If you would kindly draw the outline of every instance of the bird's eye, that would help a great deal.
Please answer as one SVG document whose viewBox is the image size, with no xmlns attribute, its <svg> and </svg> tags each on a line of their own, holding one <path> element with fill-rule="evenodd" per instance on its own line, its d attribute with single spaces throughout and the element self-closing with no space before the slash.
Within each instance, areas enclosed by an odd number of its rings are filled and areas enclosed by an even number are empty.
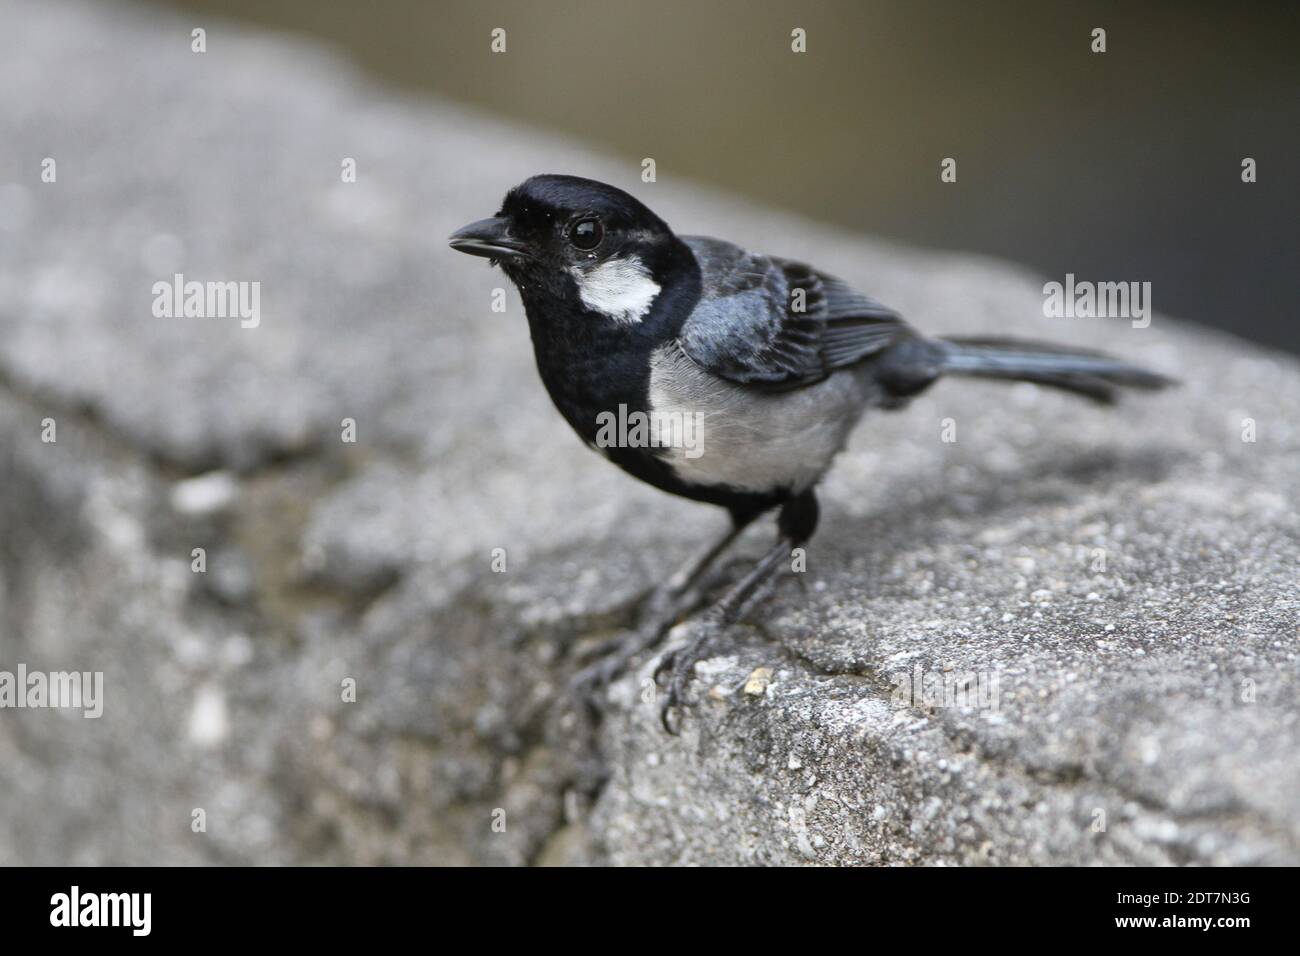
<svg viewBox="0 0 1300 956">
<path fill-rule="evenodd" d="M 569 237 L 572 244 L 577 248 L 584 251 L 591 250 L 597 247 L 603 239 L 604 231 L 603 227 L 599 220 L 594 218 L 586 218 L 578 221 L 571 228 Z"/>
</svg>

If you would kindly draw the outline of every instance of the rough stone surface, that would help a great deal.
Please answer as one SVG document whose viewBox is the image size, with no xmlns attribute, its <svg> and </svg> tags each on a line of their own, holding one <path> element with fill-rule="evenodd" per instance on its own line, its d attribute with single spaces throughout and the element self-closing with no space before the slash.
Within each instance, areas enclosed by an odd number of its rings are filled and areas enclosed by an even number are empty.
<svg viewBox="0 0 1300 956">
<path fill-rule="evenodd" d="M 209 21 L 207 54 L 190 53 L 190 21 L 154 9 L 3 2 L 0 48 L 0 590 L 0 668 L 103 670 L 107 703 L 99 721 L 56 710 L 0 710 L 0 863 L 1300 863 L 1300 679 L 1297 607 L 1300 369 L 1294 361 L 1157 315 L 1151 326 L 1042 317 L 1041 279 L 994 261 L 894 247 L 692 189 L 661 168 L 658 184 L 640 184 L 637 166 L 439 102 L 398 98 L 316 49 Z M 630 601 L 722 527 L 721 515 L 640 486 L 583 449 L 552 410 L 538 381 L 514 290 L 505 315 L 489 310 L 500 275 L 445 248 L 452 228 L 492 211 L 504 188 L 539 170 L 587 174 L 632 188 L 677 227 L 816 262 L 893 305 L 928 332 L 1020 334 L 1112 349 L 1184 379 L 1185 387 L 1104 410 L 1031 388 L 945 382 L 902 412 L 867 419 L 823 489 L 823 523 L 802 578 L 789 578 L 700 664 L 681 738 L 664 736 L 645 688 L 653 658 L 613 688 L 598 742 L 608 782 L 594 793 L 580 785 L 564 685 L 578 650 L 626 625 Z M 154 317 L 152 285 L 178 271 L 189 279 L 261 281 L 262 322 Z M 983 679 L 984 701 L 901 700 L 899 676 Z M 358 182 L 339 182 L 342 158 L 357 159 Z M 765 548 L 766 527 L 743 539 L 744 554 Z M 57 183 L 39 181 L 43 157 L 57 159 Z M 42 419 L 56 419 L 57 443 L 41 442 Z M 490 571 L 493 548 L 505 548 L 507 572 Z M 207 573 L 190 571 L 196 547 L 206 548 Z M 357 442 L 341 442 L 343 419 L 356 420 Z"/>
</svg>

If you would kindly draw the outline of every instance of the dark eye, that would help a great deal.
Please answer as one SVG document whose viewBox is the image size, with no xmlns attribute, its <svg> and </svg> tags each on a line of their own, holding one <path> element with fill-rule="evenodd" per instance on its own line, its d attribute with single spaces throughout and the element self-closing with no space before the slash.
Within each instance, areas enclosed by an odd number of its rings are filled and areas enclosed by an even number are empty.
<svg viewBox="0 0 1300 956">
<path fill-rule="evenodd" d="M 603 227 L 599 220 L 594 218 L 586 218 L 580 220 L 573 225 L 570 231 L 570 242 L 577 248 L 583 250 L 590 250 L 596 248 L 603 239 L 604 231 Z"/>
</svg>

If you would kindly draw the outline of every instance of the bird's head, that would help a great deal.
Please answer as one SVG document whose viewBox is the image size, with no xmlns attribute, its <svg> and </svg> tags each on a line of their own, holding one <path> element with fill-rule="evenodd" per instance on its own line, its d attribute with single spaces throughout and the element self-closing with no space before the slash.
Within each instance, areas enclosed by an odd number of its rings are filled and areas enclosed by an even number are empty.
<svg viewBox="0 0 1300 956">
<path fill-rule="evenodd" d="M 562 175 L 538 175 L 509 190 L 496 216 L 469 224 L 450 236 L 451 248 L 498 263 L 528 301 L 530 294 L 568 301 L 581 310 L 597 313 L 617 322 L 639 323 L 679 266 L 685 247 L 660 218 L 627 192 L 596 181 Z"/>
</svg>

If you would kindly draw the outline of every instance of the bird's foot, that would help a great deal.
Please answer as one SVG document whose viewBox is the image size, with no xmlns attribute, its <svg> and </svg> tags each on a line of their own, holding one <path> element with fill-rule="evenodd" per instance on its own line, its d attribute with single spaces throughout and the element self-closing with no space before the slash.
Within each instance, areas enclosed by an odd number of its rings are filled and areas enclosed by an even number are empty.
<svg viewBox="0 0 1300 956">
<path fill-rule="evenodd" d="M 656 683 L 661 675 L 668 674 L 667 688 L 660 709 L 661 723 L 669 734 L 676 735 L 680 730 L 680 719 L 674 722 L 672 716 L 675 711 L 680 714 L 686 702 L 686 691 L 696 663 L 702 658 L 709 643 L 719 631 L 739 620 L 745 611 L 767 595 L 774 584 L 781 562 L 789 555 L 790 541 L 782 538 L 771 551 L 708 612 L 707 619 L 701 622 L 699 633 L 685 647 L 668 651 L 661 659 L 654 672 Z"/>
<path fill-rule="evenodd" d="M 719 628 L 715 620 L 701 622 L 697 634 L 684 646 L 668 650 L 660 659 L 652 676 L 657 684 L 661 676 L 667 675 L 667 682 L 660 705 L 660 721 L 666 732 L 677 736 L 681 727 L 680 713 L 687 703 L 687 690 L 697 662 L 702 659 L 710 641 L 715 637 Z M 672 719 L 675 712 L 678 719 Z"/>
<path fill-rule="evenodd" d="M 628 632 L 604 645 L 592 661 L 574 673 L 569 682 L 569 690 L 594 712 L 603 711 L 603 702 L 610 684 L 626 670 L 629 663 L 637 654 L 656 643 L 652 637 L 639 629 Z"/>
<path fill-rule="evenodd" d="M 692 589 L 675 588 L 670 585 L 656 590 L 649 595 L 642 604 L 635 629 L 627 632 L 605 644 L 596 651 L 591 661 L 572 676 L 569 688 L 586 703 L 589 709 L 600 712 L 609 685 L 621 676 L 635 657 L 659 644 L 671 628 L 699 602 L 700 596 Z"/>
</svg>

